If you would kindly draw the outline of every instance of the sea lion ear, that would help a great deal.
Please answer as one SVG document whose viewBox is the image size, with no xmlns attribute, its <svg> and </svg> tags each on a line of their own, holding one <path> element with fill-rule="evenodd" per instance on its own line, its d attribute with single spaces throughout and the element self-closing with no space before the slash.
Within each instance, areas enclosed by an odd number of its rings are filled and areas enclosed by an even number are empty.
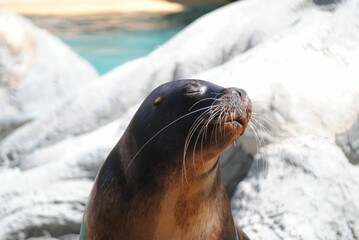
<svg viewBox="0 0 359 240">
<path fill-rule="evenodd" d="M 157 105 L 161 104 L 161 103 L 163 99 L 163 97 L 161 96 L 157 97 L 153 102 L 153 106 L 157 106 Z"/>
</svg>

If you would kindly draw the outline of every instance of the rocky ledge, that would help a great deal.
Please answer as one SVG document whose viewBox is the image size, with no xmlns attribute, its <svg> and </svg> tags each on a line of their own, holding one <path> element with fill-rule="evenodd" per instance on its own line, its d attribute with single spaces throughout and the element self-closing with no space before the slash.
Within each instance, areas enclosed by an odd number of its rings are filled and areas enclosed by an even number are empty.
<svg viewBox="0 0 359 240">
<path fill-rule="evenodd" d="M 15 129 L 21 125 L 47 113 L 82 86 L 97 78 L 97 74 L 92 66 L 74 53 L 71 49 L 49 33 L 32 25 L 31 22 L 24 18 L 0 9 L 0 140 Z"/>
</svg>

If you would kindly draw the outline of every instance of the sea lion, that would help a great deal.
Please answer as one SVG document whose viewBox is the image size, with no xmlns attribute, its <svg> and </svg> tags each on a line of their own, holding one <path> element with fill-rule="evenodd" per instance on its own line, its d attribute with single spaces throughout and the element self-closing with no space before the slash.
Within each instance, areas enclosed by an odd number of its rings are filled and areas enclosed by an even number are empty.
<svg viewBox="0 0 359 240">
<path fill-rule="evenodd" d="M 241 229 L 237 231 L 233 220 L 228 199 L 221 181 L 219 155 L 244 133 L 251 116 L 251 102 L 245 91 L 237 88 L 226 88 L 201 80 L 177 80 L 161 85 L 148 96 L 135 114 L 124 133 L 105 161 L 96 178 L 87 205 L 81 230 L 80 239 L 159 240 L 225 240 L 248 239 Z"/>
</svg>

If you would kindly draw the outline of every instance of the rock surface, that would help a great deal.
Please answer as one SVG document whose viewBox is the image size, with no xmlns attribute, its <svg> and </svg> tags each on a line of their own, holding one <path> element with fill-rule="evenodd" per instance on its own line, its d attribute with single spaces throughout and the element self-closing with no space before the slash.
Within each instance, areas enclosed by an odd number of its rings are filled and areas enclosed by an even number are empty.
<svg viewBox="0 0 359 240">
<path fill-rule="evenodd" d="M 259 170 L 254 163 L 246 179 L 240 183 L 232 200 L 233 214 L 239 221 L 249 236 L 253 239 L 268 239 L 275 240 L 284 239 L 288 240 L 301 239 L 326 239 L 351 240 L 358 239 L 359 213 L 359 186 L 358 182 L 359 176 L 359 168 L 353 166 L 339 148 L 329 141 L 309 136 L 305 136 L 269 145 L 263 149 L 256 159 L 260 162 L 264 161 L 268 162 Z"/>
<path fill-rule="evenodd" d="M 53 111 L 38 119 L 24 125 L 4 139 L 0 144 L 2 167 L 0 178 L 3 182 L 12 182 L 0 187 L 0 239 L 14 239 L 36 237 L 71 239 L 77 233 L 84 205 L 95 174 L 109 151 L 121 135 L 141 100 L 157 85 L 174 79 L 196 77 L 212 81 L 220 85 L 244 88 L 255 103 L 252 130 L 238 140 L 237 147 L 223 155 L 223 167 L 236 163 L 245 165 L 254 161 L 247 176 L 238 186 L 232 201 L 235 218 L 252 239 L 332 239 L 359 240 L 359 184 L 359 169 L 336 142 L 336 136 L 355 128 L 359 109 L 359 26 L 359 2 L 355 0 L 340 1 L 280 0 L 248 0 L 231 4 L 201 18 L 147 57 L 130 62 L 83 87 Z M 240 169 L 246 168 L 233 165 L 223 173 L 228 189 L 232 189 L 238 178 L 232 179 Z M 356 135 L 350 135 L 343 146 L 356 146 Z"/>
<path fill-rule="evenodd" d="M 34 26 L 26 19 L 6 11 L 0 10 L 0 140 L 10 132 L 19 126 L 40 116 L 44 115 L 60 103 L 65 98 L 71 95 L 80 87 L 96 78 L 97 74 L 94 68 L 75 54 L 65 45 L 56 38 L 45 31 Z"/>
<path fill-rule="evenodd" d="M 137 103 L 155 87 L 162 83 L 175 79 L 188 78 L 212 68 L 220 66 L 236 56 L 240 55 L 281 31 L 288 28 L 302 16 L 313 10 L 311 5 L 305 6 L 305 1 L 298 1 L 303 3 L 304 7 L 299 7 L 292 9 L 292 3 L 277 0 L 270 6 L 259 4 L 252 0 L 244 3 L 229 5 L 218 10 L 209 15 L 202 18 L 180 33 L 166 44 L 147 57 L 130 62 L 116 69 L 85 87 L 77 94 L 66 101 L 52 113 L 21 128 L 2 142 L 1 155 L 9 161 L 18 162 L 21 157 L 30 153 L 35 149 L 53 144 L 73 135 L 79 135 L 93 130 L 118 118 L 131 107 Z M 278 18 L 272 18 L 267 7 L 271 7 Z M 215 26 L 216 30 L 205 31 L 208 25 Z M 227 38 L 221 38 L 220 36 L 232 36 Z M 255 7 L 256 11 L 249 11 Z M 207 78 L 212 81 L 216 78 Z M 262 18 L 257 16 L 267 16 Z M 218 41 L 219 36 L 222 41 Z M 47 128 L 43 129 L 44 124 Z"/>
<path fill-rule="evenodd" d="M 341 133 L 336 136 L 336 142 L 342 149 L 348 159 L 352 164 L 359 165 L 359 114 L 357 120 L 348 130 L 344 131 L 346 132 Z"/>
</svg>

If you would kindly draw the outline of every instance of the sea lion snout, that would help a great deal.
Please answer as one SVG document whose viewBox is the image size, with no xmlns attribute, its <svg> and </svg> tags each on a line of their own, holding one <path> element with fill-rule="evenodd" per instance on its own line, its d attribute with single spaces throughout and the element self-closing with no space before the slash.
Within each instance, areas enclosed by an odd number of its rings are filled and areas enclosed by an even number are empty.
<svg viewBox="0 0 359 240">
<path fill-rule="evenodd" d="M 239 88 L 233 87 L 229 87 L 231 88 L 225 88 L 222 92 L 223 96 L 226 96 L 227 94 L 227 99 L 228 97 L 230 103 L 234 105 L 240 104 L 247 108 L 251 109 L 251 101 L 247 94 L 245 90 Z"/>
<path fill-rule="evenodd" d="M 224 124 L 228 127 L 235 132 L 240 132 L 240 135 L 242 135 L 247 126 L 248 122 L 250 121 L 252 110 L 252 106 L 251 101 L 246 92 L 242 89 L 234 87 L 229 87 L 231 88 L 226 88 L 222 90 L 220 95 L 216 103 L 218 105 L 222 108 L 221 109 L 219 116 Z"/>
<path fill-rule="evenodd" d="M 222 96 L 218 99 L 222 100 L 221 102 L 228 111 L 232 113 L 232 118 L 234 113 L 237 117 L 245 118 L 247 123 L 250 119 L 252 110 L 252 106 L 251 101 L 246 92 L 242 89 L 240 89 L 235 87 L 231 87 L 229 88 L 225 88 L 222 92 Z"/>
<path fill-rule="evenodd" d="M 239 97 L 242 99 L 240 100 L 245 100 L 246 97 L 247 99 L 247 93 L 242 89 L 241 89 L 234 87 L 229 87 L 231 88 L 226 88 L 221 92 L 224 94 L 226 94 L 239 95 Z"/>
</svg>

